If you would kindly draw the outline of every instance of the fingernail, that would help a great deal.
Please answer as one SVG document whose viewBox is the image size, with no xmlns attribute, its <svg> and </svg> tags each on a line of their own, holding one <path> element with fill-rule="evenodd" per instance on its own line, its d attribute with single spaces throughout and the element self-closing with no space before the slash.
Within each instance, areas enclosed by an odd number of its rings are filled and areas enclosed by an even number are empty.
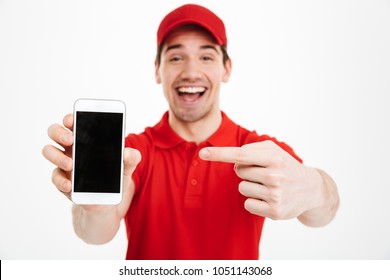
<svg viewBox="0 0 390 280">
<path fill-rule="evenodd" d="M 199 154 L 200 158 L 204 159 L 208 159 L 210 157 L 210 153 L 207 148 L 203 148 L 205 149 L 200 150 Z"/>
</svg>

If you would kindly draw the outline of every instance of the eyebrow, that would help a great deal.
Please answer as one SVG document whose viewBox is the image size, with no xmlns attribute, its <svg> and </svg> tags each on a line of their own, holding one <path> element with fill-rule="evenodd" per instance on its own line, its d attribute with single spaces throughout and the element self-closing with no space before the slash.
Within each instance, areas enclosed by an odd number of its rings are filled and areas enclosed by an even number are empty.
<svg viewBox="0 0 390 280">
<path fill-rule="evenodd" d="M 178 49 L 183 48 L 183 45 L 181 44 L 176 44 L 168 46 L 167 47 L 165 51 L 165 52 L 169 52 L 167 51 L 174 49 Z M 204 45 L 199 48 L 201 49 L 213 49 L 217 54 L 218 52 L 217 48 L 213 45 Z"/>
<path fill-rule="evenodd" d="M 217 48 L 213 45 L 205 45 L 200 47 L 202 48 L 200 49 L 212 49 L 216 52 L 218 53 Z"/>
<path fill-rule="evenodd" d="M 164 51 L 167 52 L 172 49 L 178 49 L 183 47 L 183 45 L 181 44 L 177 44 L 168 46 L 167 45 L 167 49 Z"/>
</svg>

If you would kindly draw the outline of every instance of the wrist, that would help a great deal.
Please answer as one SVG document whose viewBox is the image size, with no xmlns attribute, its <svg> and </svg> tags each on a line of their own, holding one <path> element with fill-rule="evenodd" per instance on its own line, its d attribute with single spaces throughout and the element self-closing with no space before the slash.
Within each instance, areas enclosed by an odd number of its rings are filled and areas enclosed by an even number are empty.
<svg viewBox="0 0 390 280">
<path fill-rule="evenodd" d="M 316 189 L 315 194 L 316 193 L 314 201 L 313 206 L 309 208 L 299 216 L 297 217 L 300 222 L 308 226 L 317 227 L 323 226 L 329 223 L 333 219 L 338 207 L 339 201 L 337 190 L 334 181 L 322 170 L 313 168 L 314 173 L 312 174 L 317 174 L 318 182 L 316 179 L 315 189 Z"/>
</svg>

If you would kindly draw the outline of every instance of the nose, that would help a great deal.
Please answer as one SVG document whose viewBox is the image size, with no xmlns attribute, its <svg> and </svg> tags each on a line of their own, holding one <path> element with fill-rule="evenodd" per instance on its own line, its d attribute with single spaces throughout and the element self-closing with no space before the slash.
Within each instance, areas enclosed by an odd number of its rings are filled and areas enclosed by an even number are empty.
<svg viewBox="0 0 390 280">
<path fill-rule="evenodd" d="M 189 59 L 183 64 L 183 68 L 181 72 L 181 78 L 184 80 L 190 81 L 194 81 L 200 79 L 202 75 L 202 73 L 198 64 L 195 59 Z"/>
</svg>

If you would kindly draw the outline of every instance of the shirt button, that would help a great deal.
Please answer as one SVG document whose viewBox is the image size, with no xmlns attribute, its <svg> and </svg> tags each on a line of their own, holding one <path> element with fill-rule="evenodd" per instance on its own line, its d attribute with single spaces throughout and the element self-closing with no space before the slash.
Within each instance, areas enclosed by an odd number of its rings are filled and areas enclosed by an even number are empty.
<svg viewBox="0 0 390 280">
<path fill-rule="evenodd" d="M 198 183 L 199 182 L 195 179 L 192 179 L 191 181 L 191 185 L 196 186 Z"/>
<path fill-rule="evenodd" d="M 193 166 L 198 166 L 198 164 L 199 164 L 197 160 L 194 160 L 192 163 Z"/>
</svg>

